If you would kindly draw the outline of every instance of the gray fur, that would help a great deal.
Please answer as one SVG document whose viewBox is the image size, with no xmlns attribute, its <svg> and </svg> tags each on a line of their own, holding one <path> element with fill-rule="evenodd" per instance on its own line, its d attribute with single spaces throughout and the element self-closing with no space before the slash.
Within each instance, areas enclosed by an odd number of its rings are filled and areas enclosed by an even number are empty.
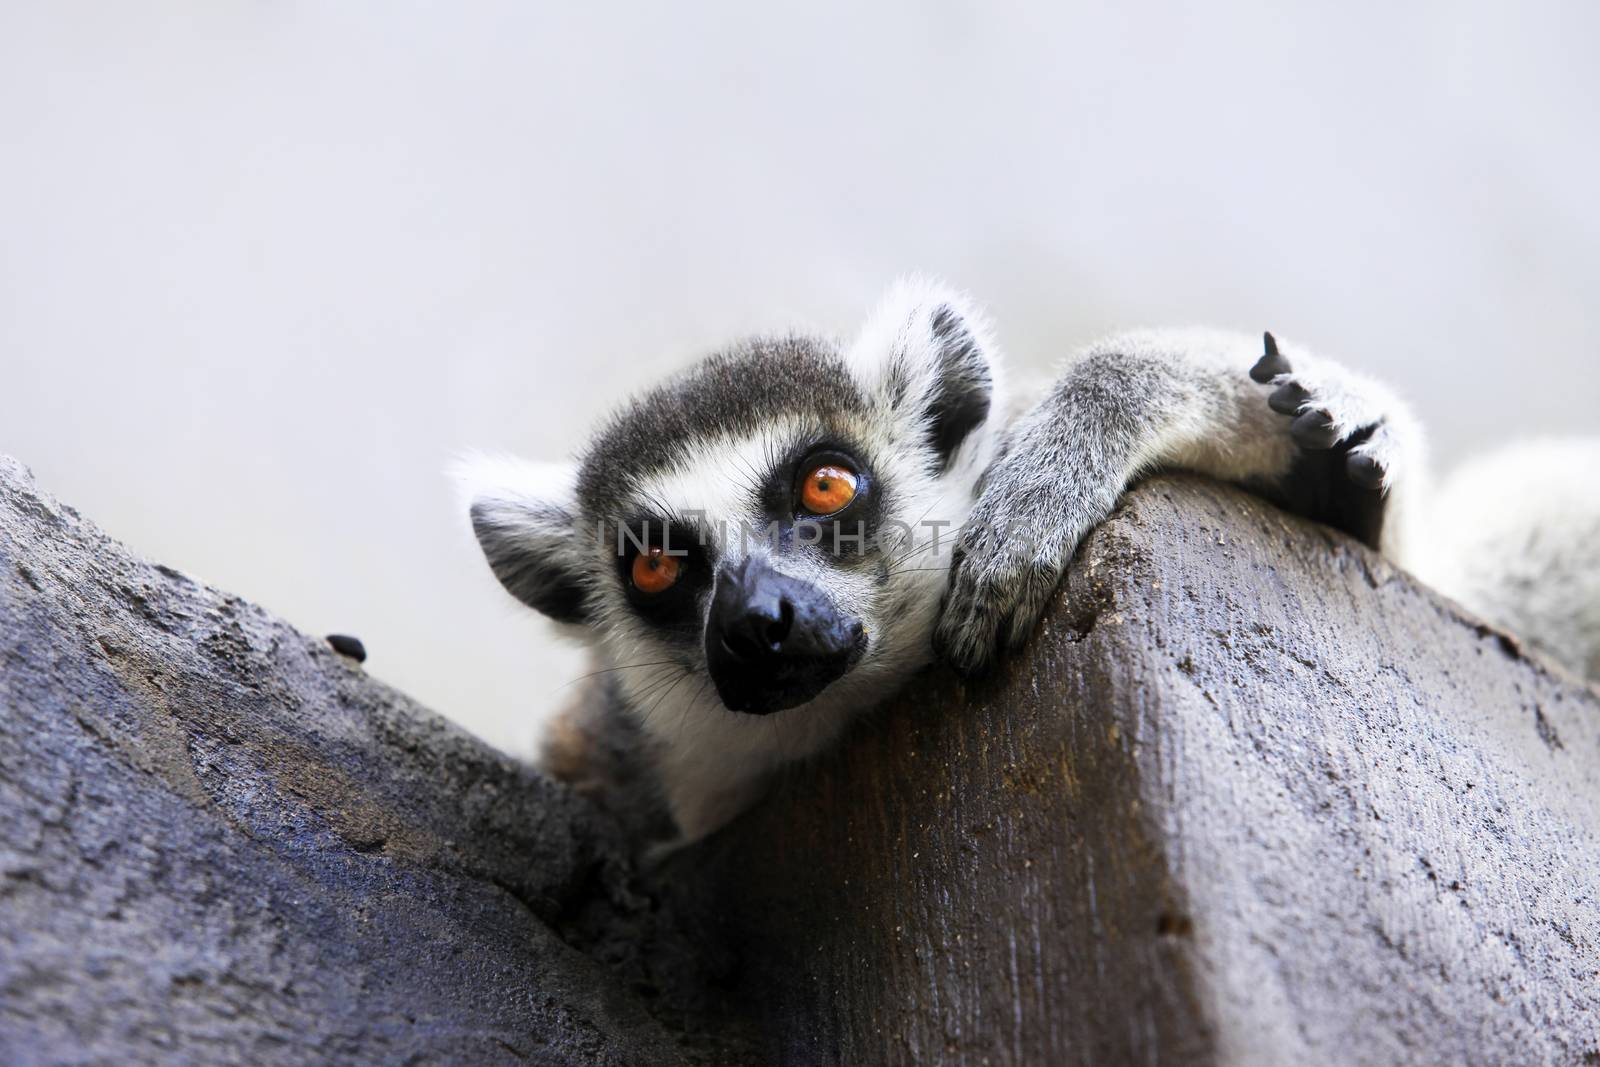
<svg viewBox="0 0 1600 1067">
<path fill-rule="evenodd" d="M 1600 681 L 1600 474 L 1600 440 L 1567 439 L 1526 441 L 1470 460 L 1444 480 L 1428 502 L 1424 535 L 1406 561 L 1417 574 L 1490 620 L 1555 660 L 1593 681 Z"/>
<path fill-rule="evenodd" d="M 962 671 L 982 670 L 1000 648 L 1025 642 L 1083 536 L 1109 513 L 1126 487 L 1139 475 L 1160 468 L 1186 469 L 1234 481 L 1287 500 L 1294 486 L 1286 485 L 1307 445 L 1328 449 L 1357 434 L 1367 434 L 1355 453 L 1374 456 L 1392 477 L 1407 476 L 1420 465 L 1421 436 L 1403 405 L 1380 386 L 1288 346 L 1275 346 L 1267 359 L 1255 338 L 1207 330 L 1130 332 L 1093 345 L 1072 360 L 1041 401 L 1013 425 L 1003 457 L 986 473 L 982 494 L 965 525 L 952 569 L 951 587 L 935 641 L 941 655 Z M 1396 522 L 1375 547 L 1398 550 L 1400 524 Z M 1312 439 L 1295 429 L 1310 415 L 1326 430 Z M 1394 505 L 1392 484 L 1384 486 L 1381 507 Z M 1267 371 L 1252 382 L 1251 364 Z M 1290 391 L 1298 398 L 1292 407 L 1281 402 Z M 1275 412 L 1268 391 L 1281 399 Z"/>
<path fill-rule="evenodd" d="M 848 373 L 836 343 L 824 339 L 791 335 L 753 338 L 708 357 L 682 376 L 658 385 L 629 402 L 608 420 L 584 451 L 580 465 L 577 494 L 590 516 L 616 510 L 643 478 L 683 462 L 700 443 L 722 437 L 739 437 L 781 418 L 805 413 L 826 424 L 862 419 L 867 413 L 867 401 Z"/>
<path fill-rule="evenodd" d="M 581 623 L 586 620 L 589 580 L 581 564 L 582 557 L 572 508 L 562 501 L 534 497 L 514 498 L 486 495 L 471 500 L 468 513 L 476 537 L 495 576 L 514 597 L 560 623 Z"/>
</svg>

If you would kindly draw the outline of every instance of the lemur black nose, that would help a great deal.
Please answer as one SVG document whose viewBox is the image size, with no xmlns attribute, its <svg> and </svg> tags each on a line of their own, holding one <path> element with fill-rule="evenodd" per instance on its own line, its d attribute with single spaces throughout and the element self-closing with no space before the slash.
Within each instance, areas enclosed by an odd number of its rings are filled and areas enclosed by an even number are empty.
<svg viewBox="0 0 1600 1067">
<path fill-rule="evenodd" d="M 732 710 L 763 714 L 803 704 L 844 673 L 865 648 L 862 624 L 841 614 L 825 591 L 810 582 L 780 573 L 765 558 L 751 557 L 717 573 L 705 637 L 708 670 L 725 705 Z"/>
<path fill-rule="evenodd" d="M 785 642 L 794 631 L 794 603 L 780 592 L 775 595 L 758 595 L 762 592 L 770 594 L 775 590 L 762 590 L 745 602 L 742 618 L 737 608 L 732 609 L 720 637 L 730 653 L 741 659 L 755 660 L 767 655 L 781 654 Z"/>
</svg>

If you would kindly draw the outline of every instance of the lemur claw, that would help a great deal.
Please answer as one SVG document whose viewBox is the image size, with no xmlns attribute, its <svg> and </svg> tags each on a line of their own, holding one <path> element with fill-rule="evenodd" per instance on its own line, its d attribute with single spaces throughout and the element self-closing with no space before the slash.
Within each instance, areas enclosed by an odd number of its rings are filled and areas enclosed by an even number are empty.
<svg viewBox="0 0 1600 1067">
<path fill-rule="evenodd" d="M 1289 362 L 1280 353 L 1276 340 L 1270 332 L 1263 333 L 1264 354 L 1251 369 L 1250 376 L 1254 381 L 1264 384 L 1271 382 L 1277 375 L 1289 373 L 1291 369 Z"/>
</svg>

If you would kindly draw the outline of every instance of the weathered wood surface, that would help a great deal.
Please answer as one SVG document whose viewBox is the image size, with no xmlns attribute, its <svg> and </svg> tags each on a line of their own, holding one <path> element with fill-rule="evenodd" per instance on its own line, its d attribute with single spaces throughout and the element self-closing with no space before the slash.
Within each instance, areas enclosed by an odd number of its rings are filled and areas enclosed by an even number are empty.
<svg viewBox="0 0 1600 1067">
<path fill-rule="evenodd" d="M 1089 542 L 1031 651 L 978 685 L 935 671 L 818 764 L 796 770 L 746 819 L 641 881 L 612 820 L 568 791 L 498 756 L 261 610 L 136 558 L 35 488 L 18 465 L 0 460 L 0 1063 L 950 1064 L 1579 1062 L 1599 1053 L 1600 700 L 1344 539 L 1222 486 L 1164 477 L 1139 490 Z"/>
<path fill-rule="evenodd" d="M 936 673 L 820 766 L 792 775 L 772 799 L 700 856 L 684 857 L 684 869 L 701 868 L 750 970 L 741 984 L 746 1010 L 764 1022 L 769 1062 L 789 1064 L 1479 1064 L 1600 1062 L 1600 699 L 1345 538 L 1230 490 L 1187 478 L 1159 478 L 1135 492 L 1087 544 L 1031 651 L 980 685 Z"/>
</svg>

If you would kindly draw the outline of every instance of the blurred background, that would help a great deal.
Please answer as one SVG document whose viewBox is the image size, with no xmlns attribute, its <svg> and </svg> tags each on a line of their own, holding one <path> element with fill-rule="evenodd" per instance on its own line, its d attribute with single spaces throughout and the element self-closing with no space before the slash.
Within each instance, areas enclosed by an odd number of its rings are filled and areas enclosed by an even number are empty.
<svg viewBox="0 0 1600 1067">
<path fill-rule="evenodd" d="M 1397 383 L 1431 428 L 1440 464 L 1515 435 L 1600 431 L 1600 63 L 1600 6 L 1447 2 L 1406 5 L 1162 4 L 588 5 L 263 2 L 0 3 L 0 447 L 32 466 L 42 485 L 142 552 L 263 604 L 311 632 L 351 631 L 367 641 L 370 670 L 507 749 L 521 752 L 582 665 L 494 583 L 472 544 L 444 470 L 468 447 L 560 458 L 616 399 L 742 332 L 796 326 L 847 334 L 895 274 L 933 272 L 986 302 L 1013 361 L 1037 365 L 1120 326 L 1202 322 L 1282 333 Z"/>
</svg>

